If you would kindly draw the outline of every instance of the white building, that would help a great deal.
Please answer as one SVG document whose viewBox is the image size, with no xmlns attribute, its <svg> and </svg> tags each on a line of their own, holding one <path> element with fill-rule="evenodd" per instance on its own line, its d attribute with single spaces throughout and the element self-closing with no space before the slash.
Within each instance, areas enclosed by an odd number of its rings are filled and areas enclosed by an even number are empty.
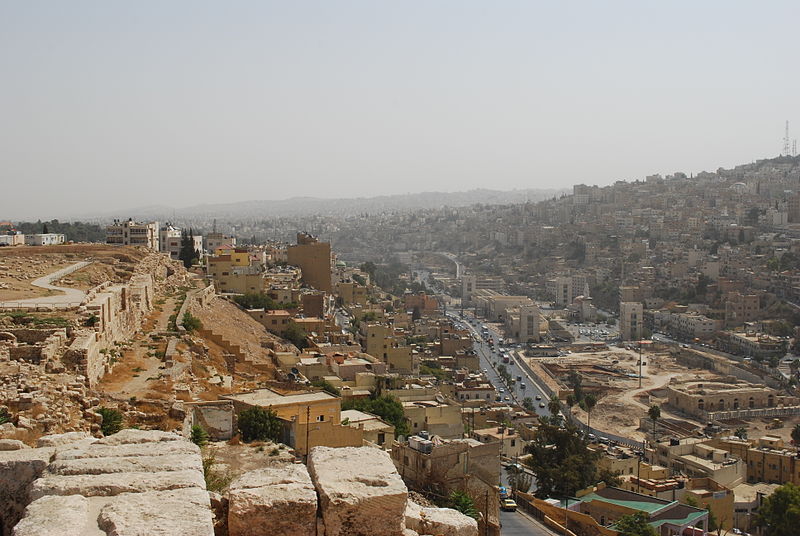
<svg viewBox="0 0 800 536">
<path fill-rule="evenodd" d="M 110 245 L 129 246 L 143 246 L 155 251 L 159 251 L 159 222 L 139 223 L 129 219 L 125 221 L 115 220 L 113 224 L 107 227 L 107 238 L 106 243 Z"/>
<path fill-rule="evenodd" d="M 620 339 L 627 341 L 638 340 L 642 338 L 643 314 L 643 305 L 639 302 L 620 302 Z"/>
<path fill-rule="evenodd" d="M 24 235 L 24 241 L 26 245 L 42 246 L 43 245 L 57 245 L 65 243 L 66 239 L 64 234 L 54 233 L 44 233 L 40 234 L 32 234 Z"/>
</svg>

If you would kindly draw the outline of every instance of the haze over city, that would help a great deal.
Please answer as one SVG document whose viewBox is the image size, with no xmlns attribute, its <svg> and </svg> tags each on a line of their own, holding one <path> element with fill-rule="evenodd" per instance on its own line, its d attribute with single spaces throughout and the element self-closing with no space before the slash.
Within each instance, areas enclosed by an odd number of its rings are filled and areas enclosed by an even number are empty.
<svg viewBox="0 0 800 536">
<path fill-rule="evenodd" d="M 153 4 L 90 2 L 4 3 L 0 8 L 0 99 L 4 104 L 0 132 L 0 177 L 16 194 L 0 196 L 0 214 L 11 219 L 88 214 L 100 203 L 106 211 L 161 204 L 177 207 L 206 203 L 307 196 L 341 198 L 430 191 L 460 191 L 483 187 L 498 189 L 566 188 L 575 183 L 602 184 L 677 171 L 692 173 L 778 155 L 786 119 L 800 129 L 797 102 L 800 73 L 795 67 L 797 51 L 788 40 L 796 30 L 798 3 L 693 2 L 576 4 L 448 2 L 395 4 L 363 2 L 239 2 L 228 4 L 189 1 Z"/>
</svg>

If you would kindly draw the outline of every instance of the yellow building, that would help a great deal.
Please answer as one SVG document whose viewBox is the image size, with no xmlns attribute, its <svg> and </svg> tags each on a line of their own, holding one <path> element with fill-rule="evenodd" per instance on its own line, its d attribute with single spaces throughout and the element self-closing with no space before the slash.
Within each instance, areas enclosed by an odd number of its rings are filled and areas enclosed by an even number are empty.
<svg viewBox="0 0 800 536">
<path fill-rule="evenodd" d="M 303 455 L 307 453 L 308 447 L 321 446 L 338 447 L 363 445 L 364 433 L 362 429 L 341 425 L 341 399 L 323 391 L 304 392 L 284 394 L 268 389 L 259 389 L 253 391 L 221 396 L 225 400 L 229 400 L 233 402 L 236 415 L 247 409 L 254 407 L 270 408 L 284 424 L 282 442 L 294 448 Z"/>
</svg>

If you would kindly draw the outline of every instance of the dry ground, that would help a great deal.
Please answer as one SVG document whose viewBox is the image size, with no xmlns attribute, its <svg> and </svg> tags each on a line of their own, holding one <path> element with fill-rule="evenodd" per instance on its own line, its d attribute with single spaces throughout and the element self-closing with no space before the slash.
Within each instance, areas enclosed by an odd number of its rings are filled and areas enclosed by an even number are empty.
<svg viewBox="0 0 800 536">
<path fill-rule="evenodd" d="M 116 281 L 125 281 L 130 277 L 136 262 L 145 256 L 147 252 L 141 249 L 114 247 L 98 244 L 78 244 L 57 246 L 21 246 L 0 248 L 0 301 L 32 298 L 51 295 L 55 292 L 35 287 L 29 284 L 34 280 L 81 261 L 92 260 L 96 262 L 57 281 L 56 285 L 86 290 L 107 280 Z"/>
</svg>

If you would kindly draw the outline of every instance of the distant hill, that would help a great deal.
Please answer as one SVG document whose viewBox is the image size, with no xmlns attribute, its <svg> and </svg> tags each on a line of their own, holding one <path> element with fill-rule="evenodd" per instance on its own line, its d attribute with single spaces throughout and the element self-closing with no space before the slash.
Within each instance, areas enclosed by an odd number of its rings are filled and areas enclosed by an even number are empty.
<svg viewBox="0 0 800 536">
<path fill-rule="evenodd" d="M 357 213 L 377 213 L 395 211 L 407 211 L 432 208 L 468 206 L 479 203 L 490 204 L 508 204 L 540 201 L 572 190 L 557 189 L 530 189 L 505 191 L 482 189 L 459 192 L 429 192 L 383 196 L 367 198 L 352 198 L 328 199 L 309 197 L 296 197 L 283 200 L 257 200 L 218 204 L 205 204 L 181 208 L 173 208 L 165 206 L 151 206 L 92 215 L 92 220 L 105 215 L 120 217 L 133 217 L 137 219 L 154 219 L 161 220 L 211 217 L 232 220 L 271 217 L 283 217 L 299 215 L 337 215 Z"/>
</svg>

